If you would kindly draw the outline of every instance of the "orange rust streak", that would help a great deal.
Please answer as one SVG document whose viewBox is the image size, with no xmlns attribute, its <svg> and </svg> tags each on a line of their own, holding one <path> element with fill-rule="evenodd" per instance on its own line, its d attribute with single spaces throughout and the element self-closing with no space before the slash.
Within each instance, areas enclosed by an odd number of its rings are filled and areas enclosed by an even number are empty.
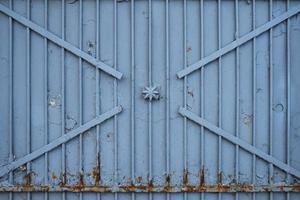
<svg viewBox="0 0 300 200">
<path fill-rule="evenodd" d="M 147 192 L 153 192 L 154 187 L 153 182 L 153 180 L 151 179 L 148 184 L 147 188 Z"/>
<path fill-rule="evenodd" d="M 292 191 L 295 192 L 300 192 L 300 185 L 296 185 L 292 187 Z M 285 188 L 281 189 L 284 190 L 284 189 Z"/>
<path fill-rule="evenodd" d="M 92 176 L 95 181 L 95 185 L 97 186 L 100 185 L 100 173 L 98 165 L 97 167 L 94 167 L 92 172 Z"/>
<path fill-rule="evenodd" d="M 138 183 L 141 183 L 142 181 L 142 177 L 140 176 L 139 175 L 137 179 Z"/>
<path fill-rule="evenodd" d="M 73 192 L 79 192 L 84 191 L 85 187 L 86 188 L 84 184 L 83 176 L 81 173 L 79 176 L 79 181 L 78 185 L 76 185 L 70 188 L 73 190 L 75 191 Z M 64 187 L 66 187 L 65 185 Z"/>
<path fill-rule="evenodd" d="M 54 180 L 57 179 L 57 176 L 53 174 L 51 178 Z"/>
</svg>

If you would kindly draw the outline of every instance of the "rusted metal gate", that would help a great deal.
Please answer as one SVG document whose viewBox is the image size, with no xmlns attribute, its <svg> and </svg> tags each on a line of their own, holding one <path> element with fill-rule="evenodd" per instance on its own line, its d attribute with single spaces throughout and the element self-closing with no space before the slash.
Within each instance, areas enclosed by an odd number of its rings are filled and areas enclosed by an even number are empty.
<svg viewBox="0 0 300 200">
<path fill-rule="evenodd" d="M 267 1 L 209 0 L 136 0 L 0 0 L 0 199 L 185 199 L 300 199 L 300 78 L 300 1 L 294 0 Z"/>
</svg>

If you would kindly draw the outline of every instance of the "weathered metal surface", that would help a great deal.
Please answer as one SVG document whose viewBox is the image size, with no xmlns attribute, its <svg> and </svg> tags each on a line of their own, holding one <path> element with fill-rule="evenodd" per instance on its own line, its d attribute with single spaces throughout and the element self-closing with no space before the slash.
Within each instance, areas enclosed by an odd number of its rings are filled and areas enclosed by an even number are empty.
<svg viewBox="0 0 300 200">
<path fill-rule="evenodd" d="M 0 0 L 0 199 L 133 199 L 243 199 L 300 199 L 300 114 L 300 55 L 300 0 L 243 1 L 235 0 L 141 0 L 137 1 L 97 0 Z"/>
</svg>

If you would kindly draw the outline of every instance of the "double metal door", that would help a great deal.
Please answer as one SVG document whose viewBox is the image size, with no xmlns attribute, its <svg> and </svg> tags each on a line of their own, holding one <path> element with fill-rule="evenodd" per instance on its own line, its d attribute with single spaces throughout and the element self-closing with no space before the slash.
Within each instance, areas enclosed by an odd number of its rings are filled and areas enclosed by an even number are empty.
<svg viewBox="0 0 300 200">
<path fill-rule="evenodd" d="M 57 1 L 3 1 L 0 5 L 0 71 L 1 96 L 0 101 L 0 199 L 13 198 L 100 198 L 100 192 L 114 193 L 114 198 L 192 198 L 220 198 L 261 199 L 274 198 L 299 199 L 299 181 L 300 176 L 299 137 L 299 82 L 300 1 L 294 1 L 150 1 L 67 0 Z M 150 193 L 136 196 L 128 192 Z"/>
</svg>

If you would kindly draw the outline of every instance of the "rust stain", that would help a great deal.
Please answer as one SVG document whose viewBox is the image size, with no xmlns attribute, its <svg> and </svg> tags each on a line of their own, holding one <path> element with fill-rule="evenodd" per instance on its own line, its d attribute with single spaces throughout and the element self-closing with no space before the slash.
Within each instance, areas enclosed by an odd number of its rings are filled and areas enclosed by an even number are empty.
<svg viewBox="0 0 300 200">
<path fill-rule="evenodd" d="M 172 192 L 173 190 L 173 188 L 171 186 L 171 178 L 169 174 L 167 174 L 166 177 L 166 184 L 164 188 L 163 187 L 163 192 Z"/>
<path fill-rule="evenodd" d="M 63 186 L 59 187 L 55 186 L 41 186 L 27 185 L 10 187 L 6 188 L 4 187 L 0 187 L 0 192 L 10 192 L 8 191 L 17 192 L 45 192 L 54 191 L 59 192 L 63 191 L 68 192 L 194 192 L 200 193 L 203 192 L 218 192 L 225 193 L 232 192 L 230 193 L 237 192 L 262 192 L 266 191 L 271 192 L 269 191 L 282 192 L 300 192 L 300 185 L 290 185 L 268 186 L 258 186 L 238 184 L 232 185 L 206 185 L 192 186 L 188 185 L 180 187 L 165 186 L 163 187 L 155 187 L 150 180 L 148 185 L 135 185 L 132 181 L 130 185 L 122 186 L 112 189 L 114 188 L 103 186 L 87 186 L 83 185 L 73 186 Z"/>
<path fill-rule="evenodd" d="M 142 178 L 143 177 L 139 176 L 137 178 L 138 183 L 141 183 L 142 182 Z"/>
<path fill-rule="evenodd" d="M 188 185 L 186 185 L 181 188 L 181 192 L 195 192 L 196 190 L 196 188 Z"/>
<path fill-rule="evenodd" d="M 288 185 L 262 185 L 236 184 L 222 185 L 222 172 L 218 172 L 218 184 L 214 185 L 205 185 L 205 167 L 202 168 L 199 173 L 200 181 L 199 185 L 189 185 L 189 172 L 186 170 L 184 170 L 183 175 L 183 184 L 180 186 L 176 186 L 171 185 L 171 175 L 166 174 L 165 179 L 165 183 L 162 185 L 154 185 L 153 180 L 150 176 L 148 179 L 148 184 L 141 184 L 142 180 L 142 177 L 138 177 L 137 179 L 139 183 L 135 184 L 135 179 L 130 179 L 130 184 L 126 185 L 121 185 L 112 187 L 108 186 L 101 185 L 99 177 L 99 167 L 95 167 L 90 175 L 95 179 L 95 185 L 85 185 L 84 180 L 83 174 L 79 174 L 79 181 L 77 185 L 65 185 L 65 174 L 61 174 L 61 178 L 62 182 L 59 186 L 55 185 L 32 185 L 32 175 L 36 174 L 33 171 L 25 175 L 24 178 L 26 183 L 24 185 L 12 186 L 0 186 L 0 192 L 69 192 L 164 192 L 168 193 L 179 192 L 188 192 L 192 193 L 211 192 L 229 193 L 240 192 L 300 192 L 300 184 Z M 57 179 L 58 177 L 52 174 L 52 179 Z"/>
<path fill-rule="evenodd" d="M 135 190 L 135 186 L 134 185 L 133 180 L 131 180 L 130 184 L 129 188 L 128 186 L 129 191 L 133 192 Z"/>
<path fill-rule="evenodd" d="M 27 173 L 24 177 L 25 183 L 26 186 L 30 186 L 32 181 L 32 172 Z"/>
<path fill-rule="evenodd" d="M 38 190 L 32 185 L 25 185 L 23 186 L 15 186 L 17 187 L 16 190 L 12 191 L 15 192 L 33 192 Z M 37 191 L 42 192 L 49 192 L 50 189 L 49 186 L 40 186 L 39 190 Z"/>
<path fill-rule="evenodd" d="M 95 185 L 97 186 L 100 185 L 100 171 L 98 166 L 94 167 L 92 172 L 92 176 L 95 181 Z"/>
<path fill-rule="evenodd" d="M 49 187 L 47 186 L 42 186 L 41 188 L 41 192 L 49 192 Z"/>
<path fill-rule="evenodd" d="M 246 192 L 251 192 L 255 190 L 255 187 L 252 185 L 243 185 L 242 189 Z"/>
<path fill-rule="evenodd" d="M 134 192 L 135 190 L 135 186 L 132 179 L 130 181 L 130 185 L 126 186 L 121 186 L 120 189 L 124 192 Z"/>
<path fill-rule="evenodd" d="M 183 176 L 183 185 L 188 185 L 188 173 L 187 169 L 184 169 Z"/>
<path fill-rule="evenodd" d="M 63 185 L 59 186 L 63 189 L 67 189 L 72 191 L 73 192 L 84 192 L 86 188 L 84 184 L 84 181 L 83 176 L 81 173 L 79 176 L 79 182 L 78 184 L 74 186 L 69 186 Z M 91 188 L 93 188 L 92 186 Z"/>
<path fill-rule="evenodd" d="M 98 170 L 98 176 L 99 182 L 98 180 L 100 186 L 101 182 L 100 184 L 101 180 L 101 168 L 100 170 L 101 164 L 101 158 L 100 160 L 101 156 L 99 151 L 97 154 L 97 159 L 96 157 L 97 162 L 96 166 Z"/>
<path fill-rule="evenodd" d="M 121 193 L 122 192 L 135 192 L 146 191 L 148 190 L 148 186 L 142 185 L 135 185 L 132 179 L 131 178 L 130 185 L 120 186 L 119 188 Z"/>
<path fill-rule="evenodd" d="M 218 191 L 223 192 L 229 192 L 230 190 L 230 186 L 228 186 L 218 185 L 217 188 Z"/>
<path fill-rule="evenodd" d="M 54 180 L 58 179 L 56 178 L 58 177 L 54 174 L 52 174 L 51 178 Z"/>
<path fill-rule="evenodd" d="M 219 184 L 222 184 L 222 176 L 223 178 L 222 174 L 223 174 L 221 170 L 218 174 L 218 180 Z"/>
<path fill-rule="evenodd" d="M 266 192 L 270 192 L 270 188 L 264 188 L 263 191 Z"/>
<path fill-rule="evenodd" d="M 22 188 L 22 192 L 31 192 L 33 190 L 33 186 L 29 185 L 24 185 Z"/>
<path fill-rule="evenodd" d="M 205 183 L 205 175 L 204 166 L 200 171 L 199 175 L 200 179 L 200 186 L 203 186 Z"/>
<path fill-rule="evenodd" d="M 61 187 L 61 191 L 70 192 L 104 192 L 102 193 L 112 192 L 112 189 L 110 187 L 106 187 L 102 186 L 104 187 L 92 186 L 64 186 L 65 187 Z"/>
<path fill-rule="evenodd" d="M 300 184 L 296 185 L 295 184 L 292 188 L 292 192 L 300 192 Z"/>
<path fill-rule="evenodd" d="M 66 180 L 66 173 L 62 173 L 60 178 L 61 180 L 60 186 L 62 187 L 65 186 L 67 178 Z"/>
<path fill-rule="evenodd" d="M 79 184 L 80 186 L 84 186 L 84 179 L 83 174 L 80 174 L 79 177 Z"/>
<path fill-rule="evenodd" d="M 170 185 L 171 179 L 170 175 L 168 175 L 170 174 L 166 175 L 166 184 L 169 185 Z"/>
<path fill-rule="evenodd" d="M 153 182 L 153 181 L 154 180 L 150 179 L 148 184 L 147 187 L 148 192 L 153 192 L 154 187 Z"/>
</svg>

